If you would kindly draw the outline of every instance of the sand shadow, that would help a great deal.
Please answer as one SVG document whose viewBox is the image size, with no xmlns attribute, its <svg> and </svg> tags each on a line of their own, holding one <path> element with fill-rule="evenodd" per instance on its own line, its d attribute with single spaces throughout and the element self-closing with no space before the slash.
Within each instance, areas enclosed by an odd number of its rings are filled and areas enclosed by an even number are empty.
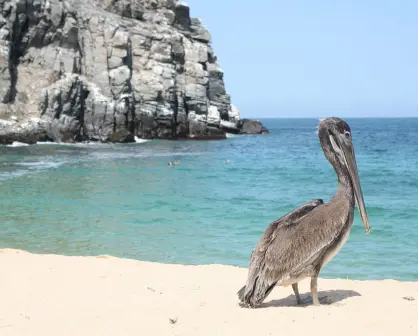
<svg viewBox="0 0 418 336">
<path fill-rule="evenodd" d="M 361 296 L 361 294 L 355 291 L 351 290 L 329 290 L 327 291 L 319 291 L 319 298 L 321 305 L 329 305 L 337 303 L 345 300 L 351 297 Z M 258 308 L 281 307 L 307 307 L 312 305 L 312 299 L 310 293 L 301 294 L 301 298 L 305 303 L 301 305 L 297 305 L 294 293 L 285 298 L 266 302 L 257 307 Z M 239 305 L 242 307 L 247 307 L 240 303 Z"/>
<path fill-rule="evenodd" d="M 318 293 L 320 302 L 323 305 L 329 305 L 337 303 L 345 300 L 351 297 L 361 296 L 361 294 L 355 291 L 351 290 L 329 290 L 327 291 L 322 291 Z M 294 294 L 292 294 L 285 298 L 268 302 L 263 303 L 259 308 L 278 307 L 306 307 L 312 305 L 312 299 L 310 294 L 304 294 L 300 296 L 305 303 L 301 305 L 296 305 L 296 298 Z"/>
</svg>

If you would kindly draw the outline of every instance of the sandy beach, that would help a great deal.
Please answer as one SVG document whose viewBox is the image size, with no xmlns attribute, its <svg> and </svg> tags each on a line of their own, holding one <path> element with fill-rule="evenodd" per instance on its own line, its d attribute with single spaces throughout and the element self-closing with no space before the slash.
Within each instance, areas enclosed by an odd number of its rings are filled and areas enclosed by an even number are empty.
<svg viewBox="0 0 418 336">
<path fill-rule="evenodd" d="M 319 288 L 322 306 L 296 306 L 291 287 L 284 288 L 276 287 L 261 309 L 240 308 L 235 292 L 245 283 L 247 269 L 218 265 L 196 266 L 170 265 L 115 258 L 106 256 L 92 257 L 71 257 L 52 255 L 38 255 L 22 251 L 6 249 L 0 251 L 0 261 L 2 272 L 0 283 L 0 336 L 111 335 L 209 335 L 341 335 L 418 335 L 418 282 L 333 280 L 319 279 Z M 309 282 L 305 281 L 299 285 L 304 297 L 309 297 Z"/>
</svg>

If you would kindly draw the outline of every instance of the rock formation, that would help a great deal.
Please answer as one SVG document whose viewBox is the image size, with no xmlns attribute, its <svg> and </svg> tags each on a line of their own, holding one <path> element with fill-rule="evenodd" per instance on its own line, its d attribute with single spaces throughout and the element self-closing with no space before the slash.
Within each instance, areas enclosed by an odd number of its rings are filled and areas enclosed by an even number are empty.
<svg viewBox="0 0 418 336">
<path fill-rule="evenodd" d="M 225 138 L 225 131 L 236 133 L 263 133 L 262 125 L 243 127 L 247 122 L 241 121 L 238 109 L 231 103 L 231 99 L 225 90 L 223 72 L 210 45 L 211 36 L 198 19 L 191 18 L 188 5 L 172 0 L 0 0 L 0 143 L 19 141 L 32 143 L 44 139 L 66 142 L 91 140 L 96 141 L 127 142 L 134 141 L 134 137 L 175 139 L 180 138 Z"/>
</svg>

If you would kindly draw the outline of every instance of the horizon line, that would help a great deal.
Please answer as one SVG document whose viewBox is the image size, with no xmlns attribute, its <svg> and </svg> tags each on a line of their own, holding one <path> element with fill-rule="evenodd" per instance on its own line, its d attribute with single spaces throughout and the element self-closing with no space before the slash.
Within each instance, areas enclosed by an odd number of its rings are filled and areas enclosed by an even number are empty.
<svg viewBox="0 0 418 336">
<path fill-rule="evenodd" d="M 261 116 L 263 117 L 257 116 L 241 116 L 241 119 L 313 119 L 326 118 L 328 117 L 320 116 Z M 399 116 L 338 116 L 339 118 L 356 119 L 418 119 L 418 116 L 403 116 L 397 117 Z"/>
</svg>

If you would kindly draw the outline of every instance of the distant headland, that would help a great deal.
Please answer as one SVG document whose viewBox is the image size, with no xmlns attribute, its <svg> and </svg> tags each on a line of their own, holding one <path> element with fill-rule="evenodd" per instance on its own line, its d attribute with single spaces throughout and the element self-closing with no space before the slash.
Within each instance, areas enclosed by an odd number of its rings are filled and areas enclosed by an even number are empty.
<svg viewBox="0 0 418 336">
<path fill-rule="evenodd" d="M 147 139 L 226 139 L 226 133 L 243 134 L 265 134 L 269 131 L 257 120 L 241 119 L 239 111 L 231 102 L 231 98 L 225 89 L 223 74 L 210 43 L 211 36 L 198 19 L 190 18 L 190 9 L 186 4 L 171 0 L 145 0 L 141 1 L 121 0 L 80 0 L 18 1 L 6 0 L 0 3 L 0 144 L 9 144 L 15 141 L 34 143 L 38 141 L 73 142 L 88 141 L 113 142 L 134 142 L 136 137 Z"/>
</svg>

